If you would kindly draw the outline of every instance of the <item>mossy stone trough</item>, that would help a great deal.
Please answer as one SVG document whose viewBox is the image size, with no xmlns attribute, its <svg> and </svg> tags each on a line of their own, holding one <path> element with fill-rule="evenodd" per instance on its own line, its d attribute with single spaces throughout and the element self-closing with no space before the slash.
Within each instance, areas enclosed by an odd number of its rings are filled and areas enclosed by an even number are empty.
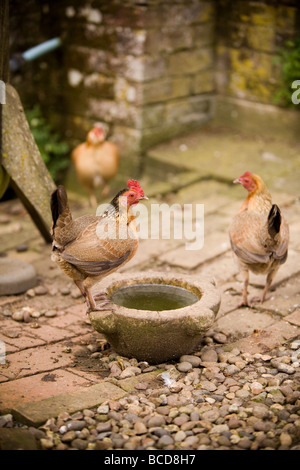
<svg viewBox="0 0 300 470">
<path fill-rule="evenodd" d="M 140 361 L 146 361 L 150 363 L 159 363 L 178 358 L 182 355 L 190 353 L 200 342 L 204 335 L 213 324 L 220 305 L 220 295 L 213 280 L 202 279 L 198 277 L 179 274 L 158 273 L 127 274 L 107 285 L 107 294 L 111 302 L 109 310 L 103 311 L 93 311 L 89 313 L 92 327 L 104 336 L 117 353 L 126 357 L 134 357 Z M 144 298 L 145 304 L 141 305 Z M 135 302 L 138 307 L 134 308 Z"/>
</svg>

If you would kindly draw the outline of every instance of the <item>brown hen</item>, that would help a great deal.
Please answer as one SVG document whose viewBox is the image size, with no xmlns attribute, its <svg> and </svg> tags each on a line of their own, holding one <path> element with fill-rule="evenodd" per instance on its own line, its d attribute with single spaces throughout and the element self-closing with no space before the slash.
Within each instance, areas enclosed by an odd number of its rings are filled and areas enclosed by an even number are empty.
<svg viewBox="0 0 300 470">
<path fill-rule="evenodd" d="M 242 301 L 240 305 L 250 306 L 247 296 L 247 291 L 249 280 L 249 271 L 258 274 L 267 274 L 266 283 L 260 301 L 263 302 L 274 278 L 280 266 L 286 261 L 288 253 L 289 233 L 288 225 L 283 217 L 279 208 L 276 204 L 272 204 L 272 198 L 264 183 L 260 177 L 247 171 L 241 177 L 234 181 L 234 183 L 240 183 L 249 193 L 242 205 L 240 211 L 233 219 L 229 229 L 229 234 L 232 248 L 237 258 L 244 282 L 243 297 Z M 256 297 L 253 301 L 257 301 Z"/>
<path fill-rule="evenodd" d="M 94 207 L 97 205 L 96 190 L 103 185 L 102 196 L 106 196 L 109 191 L 109 181 L 116 176 L 119 166 L 119 151 L 117 146 L 113 143 L 106 140 L 107 128 L 100 123 L 96 123 L 94 127 L 89 132 L 87 136 L 86 142 L 79 145 L 74 149 L 71 156 L 74 164 L 78 179 L 89 194 L 90 200 L 90 204 Z"/>
<path fill-rule="evenodd" d="M 100 216 L 86 215 L 73 220 L 69 207 L 66 191 L 63 186 L 58 186 L 51 196 L 51 208 L 53 221 L 52 232 L 53 239 L 52 258 L 58 265 L 77 285 L 87 302 L 88 310 L 103 310 L 108 302 L 105 293 L 101 292 L 93 297 L 91 290 L 92 286 L 130 260 L 134 255 L 138 247 L 138 239 L 134 217 L 131 208 L 141 200 L 147 198 L 140 186 L 135 180 L 127 182 L 128 187 L 119 192 Z M 104 299 L 100 306 L 96 305 L 95 300 Z"/>
</svg>

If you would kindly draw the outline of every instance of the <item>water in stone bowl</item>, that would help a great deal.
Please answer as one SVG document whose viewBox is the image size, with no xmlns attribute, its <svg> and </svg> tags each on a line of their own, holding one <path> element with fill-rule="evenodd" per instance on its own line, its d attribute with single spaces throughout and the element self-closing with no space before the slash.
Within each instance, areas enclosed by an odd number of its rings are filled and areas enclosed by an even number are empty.
<svg viewBox="0 0 300 470">
<path fill-rule="evenodd" d="M 172 285 L 152 284 L 136 284 L 134 285 L 121 287 L 113 292 L 110 297 L 113 303 L 131 309 L 156 311 L 173 310 L 189 306 L 200 300 L 194 293 L 182 287 Z"/>
</svg>

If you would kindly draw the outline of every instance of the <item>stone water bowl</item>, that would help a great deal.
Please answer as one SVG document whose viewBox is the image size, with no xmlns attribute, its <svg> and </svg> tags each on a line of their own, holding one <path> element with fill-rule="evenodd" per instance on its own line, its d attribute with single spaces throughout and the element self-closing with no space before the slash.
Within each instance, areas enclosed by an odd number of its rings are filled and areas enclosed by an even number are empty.
<svg viewBox="0 0 300 470">
<path fill-rule="evenodd" d="M 134 357 L 140 361 L 146 361 L 150 363 L 160 363 L 177 358 L 184 354 L 190 353 L 199 343 L 204 334 L 213 324 L 220 305 L 220 295 L 213 281 L 191 276 L 157 273 L 144 273 L 135 275 L 124 275 L 118 280 L 107 285 L 107 294 L 112 303 L 111 309 L 106 311 L 90 311 L 90 320 L 93 328 L 104 336 L 115 351 L 119 354 L 126 357 Z"/>
</svg>

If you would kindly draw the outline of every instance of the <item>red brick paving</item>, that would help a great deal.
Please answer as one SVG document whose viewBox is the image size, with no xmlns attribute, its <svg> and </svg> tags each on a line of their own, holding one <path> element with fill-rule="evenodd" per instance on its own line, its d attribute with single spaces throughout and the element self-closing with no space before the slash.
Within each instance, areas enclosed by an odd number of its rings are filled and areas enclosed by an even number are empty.
<svg viewBox="0 0 300 470">
<path fill-rule="evenodd" d="M 84 374 L 84 378 L 67 370 L 63 369 L 56 369 L 51 371 L 39 373 L 28 377 L 25 377 L 4 383 L 1 387 L 0 408 L 6 408 L 9 410 L 19 405 L 32 401 L 36 401 L 60 394 L 77 390 L 92 384 L 95 376 L 91 376 L 89 381 L 88 378 L 88 374 Z"/>
</svg>

